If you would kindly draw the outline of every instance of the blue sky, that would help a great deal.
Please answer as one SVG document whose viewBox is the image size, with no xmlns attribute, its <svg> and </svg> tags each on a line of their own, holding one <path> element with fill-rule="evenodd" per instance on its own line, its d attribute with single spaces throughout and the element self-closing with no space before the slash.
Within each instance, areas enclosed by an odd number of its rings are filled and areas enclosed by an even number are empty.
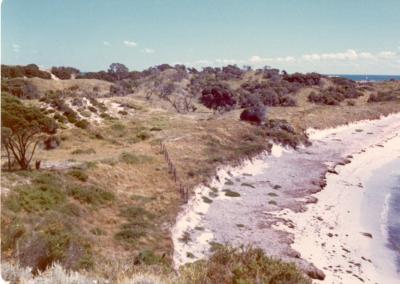
<svg viewBox="0 0 400 284">
<path fill-rule="evenodd" d="M 400 74 L 400 0 L 395 0 L 245 0 L 140 0 L 2 0 L 1 50 L 2 64 L 22 64 L 35 63 L 44 67 L 65 65 L 77 67 L 84 71 L 104 70 L 112 61 L 126 64 L 130 69 L 139 70 L 161 63 L 181 63 L 198 67 L 209 65 L 216 66 L 230 64 L 260 66 L 268 65 L 292 72 L 298 71 L 302 72 L 315 71 L 324 73 L 383 74 Z"/>
</svg>

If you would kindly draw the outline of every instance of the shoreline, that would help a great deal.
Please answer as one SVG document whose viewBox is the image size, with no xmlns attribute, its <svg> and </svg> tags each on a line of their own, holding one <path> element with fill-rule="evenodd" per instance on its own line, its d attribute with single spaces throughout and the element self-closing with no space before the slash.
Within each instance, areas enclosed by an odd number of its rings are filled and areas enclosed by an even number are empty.
<svg viewBox="0 0 400 284">
<path fill-rule="evenodd" d="M 396 136 L 380 144 L 369 148 L 365 151 L 354 155 L 351 163 L 334 168 L 339 174 L 327 174 L 327 188 L 314 195 L 319 201 L 315 204 L 309 205 L 307 211 L 303 213 L 283 212 L 296 226 L 291 231 L 295 237 L 292 247 L 301 253 L 302 257 L 311 262 L 315 263 L 322 268 L 326 276 L 322 283 L 397 283 L 399 276 L 395 274 L 395 259 L 393 253 L 388 249 L 384 249 L 385 241 L 380 238 L 378 232 L 368 225 L 368 217 L 365 210 L 362 210 L 363 203 L 372 189 L 365 186 L 373 175 L 373 171 L 377 170 L 400 157 L 400 136 Z M 287 230 L 278 224 L 277 228 Z"/>
<path fill-rule="evenodd" d="M 263 154 L 250 161 L 246 161 L 239 167 L 227 166 L 218 170 L 219 179 L 213 179 L 208 187 L 203 185 L 196 187 L 194 195 L 178 216 L 177 221 L 172 230 L 172 237 L 174 245 L 174 263 L 176 268 L 185 263 L 194 261 L 209 256 L 212 243 L 229 243 L 233 245 L 252 244 L 265 250 L 268 255 L 296 263 L 312 278 L 324 278 L 319 263 L 315 263 L 318 269 L 309 261 L 299 258 L 300 254 L 292 247 L 295 237 L 289 228 L 296 225 L 290 221 L 285 210 L 292 212 L 302 212 L 307 210 L 308 204 L 317 202 L 317 198 L 313 194 L 319 192 L 325 185 L 324 180 L 327 172 L 332 172 L 335 165 L 348 163 L 348 156 L 355 153 L 365 151 L 364 147 L 370 147 L 381 142 L 382 133 L 385 137 L 400 125 L 390 125 L 399 120 L 400 114 L 393 114 L 376 120 L 367 120 L 349 124 L 330 129 L 320 130 L 310 129 L 309 134 L 315 145 L 295 151 L 285 149 L 279 146 L 274 145 L 270 156 Z M 226 188 L 226 180 L 253 181 L 254 189 L 240 187 L 236 181 L 231 187 L 241 194 L 240 198 L 227 198 L 223 193 Z M 303 170 L 286 168 L 281 171 L 275 167 L 277 162 L 284 166 L 289 167 L 295 162 L 302 162 L 312 160 Z M 276 205 L 272 205 L 271 200 L 266 202 L 265 193 L 267 186 L 271 197 L 271 189 L 280 186 L 279 196 L 274 199 Z M 209 203 L 204 202 L 203 197 L 210 193 L 210 189 L 219 195 Z M 278 175 L 291 176 L 287 181 Z M 351 138 L 352 143 L 346 143 L 342 140 Z M 324 153 L 323 158 L 318 158 L 318 153 Z M 374 135 L 368 134 L 372 130 L 378 133 Z M 360 131 L 363 127 L 369 128 Z"/>
</svg>

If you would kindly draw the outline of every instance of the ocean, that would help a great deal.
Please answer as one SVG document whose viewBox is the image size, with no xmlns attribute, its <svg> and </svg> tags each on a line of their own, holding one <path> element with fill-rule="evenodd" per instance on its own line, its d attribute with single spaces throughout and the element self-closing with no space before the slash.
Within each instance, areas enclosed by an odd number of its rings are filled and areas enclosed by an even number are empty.
<svg viewBox="0 0 400 284">
<path fill-rule="evenodd" d="M 388 273 L 397 273 L 400 275 L 400 188 L 400 158 L 395 160 L 374 171 L 368 181 L 365 185 L 366 189 L 366 197 L 363 201 L 363 212 L 365 212 L 364 221 L 367 227 L 373 235 L 373 249 L 377 259 L 381 259 L 377 265 L 386 266 Z"/>
<path fill-rule="evenodd" d="M 356 81 L 368 81 L 373 82 L 380 81 L 399 80 L 400 80 L 400 75 L 359 75 L 341 74 L 333 74 L 327 76 L 334 76 L 341 77 L 349 79 Z"/>
</svg>

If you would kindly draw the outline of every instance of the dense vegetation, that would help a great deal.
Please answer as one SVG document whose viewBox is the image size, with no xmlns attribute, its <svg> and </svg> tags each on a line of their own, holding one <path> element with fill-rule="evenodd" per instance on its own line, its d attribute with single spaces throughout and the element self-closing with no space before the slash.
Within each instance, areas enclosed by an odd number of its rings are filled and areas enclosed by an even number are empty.
<svg viewBox="0 0 400 284">
<path fill-rule="evenodd" d="M 232 248 L 219 245 L 209 260 L 202 260 L 188 265 L 182 269 L 182 276 L 185 280 L 185 283 L 194 283 L 198 284 L 207 283 L 219 283 L 223 284 L 238 283 L 258 283 L 281 284 L 310 284 L 311 280 L 306 277 L 292 264 L 288 264 L 265 256 L 262 250 L 250 247 L 244 248 Z"/>
<path fill-rule="evenodd" d="M 81 229 L 77 217 L 87 214 L 88 210 L 95 210 L 113 202 L 114 198 L 113 194 L 95 185 L 87 183 L 87 176 L 84 171 L 75 169 L 66 174 L 47 172 L 30 172 L 24 171 L 17 174 L 26 178 L 30 183 L 18 186 L 3 200 L 2 221 L 1 225 L 2 231 L 1 247 L 3 256 L 10 253 L 16 257 L 21 265 L 31 267 L 35 271 L 45 269 L 54 262 L 61 263 L 66 269 L 86 269 L 91 268 L 93 264 L 91 244 L 87 238 L 82 237 Z"/>
<path fill-rule="evenodd" d="M 37 65 L 33 64 L 28 64 L 30 65 L 22 66 L 18 65 L 14 66 L 5 65 L 1 65 L 1 77 L 4 78 L 19 78 L 24 77 L 31 78 L 36 77 L 44 79 L 51 79 L 51 74 L 45 71 L 41 71 Z"/>
<path fill-rule="evenodd" d="M 72 67 L 66 67 L 60 66 L 62 67 L 52 67 L 51 69 L 51 73 L 55 75 L 58 78 L 62 80 L 71 79 L 73 75 L 79 74 L 81 72 L 77 69 Z"/>
</svg>

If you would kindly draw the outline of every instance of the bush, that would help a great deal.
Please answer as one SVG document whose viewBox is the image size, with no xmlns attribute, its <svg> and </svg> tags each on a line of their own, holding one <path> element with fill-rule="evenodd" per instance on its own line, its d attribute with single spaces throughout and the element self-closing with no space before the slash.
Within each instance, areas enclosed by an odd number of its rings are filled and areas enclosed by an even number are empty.
<svg viewBox="0 0 400 284">
<path fill-rule="evenodd" d="M 363 94 L 356 90 L 355 87 L 344 86 L 339 86 L 337 87 L 331 87 L 327 89 L 323 90 L 318 94 L 314 92 L 314 91 L 309 94 L 308 99 L 311 102 L 318 103 L 316 104 L 337 105 L 344 100 L 347 99 L 352 99 L 357 98 L 363 95 Z"/>
<path fill-rule="evenodd" d="M 202 104 L 211 109 L 223 111 L 232 109 L 236 103 L 236 99 L 233 93 L 225 86 L 220 85 L 218 86 L 211 87 L 203 90 L 200 100 Z"/>
<path fill-rule="evenodd" d="M 37 99 L 41 96 L 40 95 L 36 87 L 31 83 L 27 80 L 20 78 L 14 78 L 16 79 L 2 80 L 1 90 L 19 98 L 24 99 Z"/>
<path fill-rule="evenodd" d="M 83 129 L 87 129 L 90 125 L 89 121 L 85 120 L 87 119 L 84 119 L 77 121 L 75 124 L 76 127 Z"/>
<path fill-rule="evenodd" d="M 259 106 L 254 106 L 247 108 L 241 112 L 240 119 L 242 120 L 251 122 L 256 124 L 260 124 L 264 122 L 266 117 L 266 110 L 264 106 Z"/>
<path fill-rule="evenodd" d="M 253 248 L 249 247 L 245 248 L 232 248 L 220 245 L 216 246 L 213 254 L 209 260 L 201 260 L 184 266 L 181 270 L 181 275 L 182 283 L 217 283 L 221 284 L 242 283 L 259 283 L 282 284 L 311 284 L 311 280 L 305 276 L 294 264 L 290 264 L 267 257 L 261 249 Z"/>
<path fill-rule="evenodd" d="M 71 79 L 72 75 L 74 74 L 78 74 L 81 72 L 77 69 L 72 67 L 66 67 L 62 66 L 60 67 L 52 67 L 51 69 L 51 73 L 52 73 L 58 78 L 62 80 Z"/>
<path fill-rule="evenodd" d="M 386 92 L 380 92 L 377 94 L 371 94 L 368 99 L 368 103 L 378 102 L 391 101 L 399 100 L 400 98 L 400 97 L 397 97 L 394 92 L 390 91 Z"/>
<path fill-rule="evenodd" d="M 305 74 L 297 73 L 293 73 L 295 74 L 289 75 L 287 74 L 283 76 L 283 80 L 293 83 L 295 82 L 300 84 L 303 86 L 310 86 L 319 85 L 322 75 L 321 75 L 317 73 L 309 73 Z"/>
<path fill-rule="evenodd" d="M 41 71 L 37 65 L 33 64 L 28 64 L 30 65 L 22 66 L 18 65 L 14 66 L 8 65 L 1 65 L 1 72 L 2 78 L 10 78 L 27 77 L 29 78 L 36 77 L 44 79 L 51 79 L 51 75 L 47 72 L 45 71 Z"/>
</svg>

